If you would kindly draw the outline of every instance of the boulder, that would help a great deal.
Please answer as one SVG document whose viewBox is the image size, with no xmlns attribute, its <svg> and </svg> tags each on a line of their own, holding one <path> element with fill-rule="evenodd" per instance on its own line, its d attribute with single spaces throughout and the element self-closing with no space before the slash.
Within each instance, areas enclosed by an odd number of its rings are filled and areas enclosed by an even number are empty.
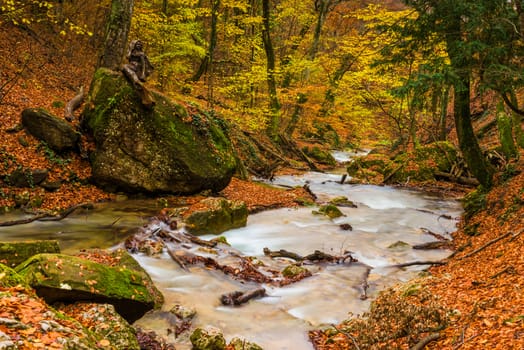
<svg viewBox="0 0 524 350">
<path fill-rule="evenodd" d="M 19 285 L 26 286 L 25 281 L 23 277 L 18 274 L 11 268 L 5 265 L 0 263 L 0 287 L 3 288 L 7 288 L 14 287 Z"/>
<path fill-rule="evenodd" d="M 226 347 L 226 341 L 223 335 L 219 329 L 212 327 L 206 327 L 205 329 L 201 328 L 198 328 L 191 334 L 190 339 L 194 350 L 224 350 Z"/>
<path fill-rule="evenodd" d="M 68 305 L 63 304 L 57 307 L 57 310 L 76 320 L 86 328 L 91 330 L 95 334 L 98 339 L 98 344 L 105 348 L 104 346 L 113 349 L 140 350 L 136 334 L 136 330 L 124 319 L 117 313 L 113 305 L 108 304 L 85 303 L 81 302 Z"/>
<path fill-rule="evenodd" d="M 185 107 L 156 92 L 151 93 L 156 102 L 153 108 L 143 105 L 136 91 L 121 73 L 100 68 L 95 74 L 83 115 L 82 127 L 93 135 L 96 147 L 90 156 L 92 167 L 93 180 L 101 187 L 110 191 L 157 193 L 190 194 L 206 190 L 218 192 L 228 185 L 236 167 L 236 159 L 230 142 L 221 126 L 224 122 L 215 118 L 212 114 L 199 110 L 195 107 Z"/>
<path fill-rule="evenodd" d="M 29 285 L 36 290 L 37 294 L 50 304 L 57 302 L 63 302 L 88 301 L 100 303 L 108 303 L 114 305 L 119 314 L 131 323 L 141 317 L 148 311 L 154 308 L 159 308 L 163 302 L 163 297 L 153 284 L 150 278 L 144 270 L 137 270 L 138 263 L 126 263 L 127 259 L 121 259 L 118 266 L 109 266 L 78 257 L 59 254 L 37 254 L 16 267 L 16 271 L 23 276 Z"/>
<path fill-rule="evenodd" d="M 340 217 L 345 216 L 337 206 L 332 204 L 327 204 L 319 207 L 318 211 L 313 211 L 314 214 L 321 214 L 326 216 L 330 218 L 330 219 L 334 219 Z"/>
<path fill-rule="evenodd" d="M 246 341 L 247 340 L 241 338 L 235 337 L 230 341 L 229 348 L 232 348 L 232 350 L 262 350 L 264 349 L 255 343 L 253 343 Z"/>
<path fill-rule="evenodd" d="M 12 267 L 14 267 L 23 262 L 32 256 L 41 253 L 59 253 L 60 249 L 57 240 L 43 240 L 42 241 L 6 242 L 0 242 L 0 262 Z"/>
<path fill-rule="evenodd" d="M 36 108 L 38 109 L 25 109 L 22 113 L 22 124 L 30 134 L 43 141 L 53 150 L 57 152 L 63 152 L 69 150 L 77 149 L 80 135 L 72 126 L 62 119 L 52 115 L 44 109 Z"/>
<path fill-rule="evenodd" d="M 10 185 L 16 187 L 32 187 L 40 184 L 47 179 L 48 173 L 48 169 L 35 169 L 23 168 L 21 169 L 17 169 L 12 172 L 5 177 L 5 181 Z"/>
<path fill-rule="evenodd" d="M 202 200 L 198 205 L 199 209 L 193 211 L 185 218 L 186 228 L 189 232 L 196 235 L 203 234 L 219 234 L 230 229 L 242 227 L 247 224 L 248 210 L 246 204 L 241 201 L 232 201 L 224 198 L 213 197 Z"/>
</svg>

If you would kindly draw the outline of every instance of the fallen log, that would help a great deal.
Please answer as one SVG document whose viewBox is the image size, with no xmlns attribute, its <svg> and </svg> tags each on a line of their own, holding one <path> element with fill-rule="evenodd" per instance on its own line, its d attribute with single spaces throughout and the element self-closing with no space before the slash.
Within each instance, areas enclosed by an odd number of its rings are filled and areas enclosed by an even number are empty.
<svg viewBox="0 0 524 350">
<path fill-rule="evenodd" d="M 311 254 L 304 256 L 299 255 L 299 254 L 282 249 L 277 251 L 273 251 L 266 247 L 263 250 L 265 255 L 273 258 L 280 257 L 289 258 L 294 260 L 298 262 L 308 261 L 317 263 L 324 262 L 343 263 L 348 261 L 351 262 L 357 262 L 358 260 L 352 257 L 350 253 L 348 252 L 341 256 L 335 256 L 316 250 Z"/>
<path fill-rule="evenodd" d="M 30 218 L 23 219 L 10 221 L 0 222 L 0 226 L 13 226 L 17 225 L 26 224 L 36 221 L 57 221 L 61 220 L 65 218 L 77 209 L 81 208 L 86 209 L 91 209 L 95 206 L 91 203 L 81 203 L 83 204 L 74 205 L 68 208 L 59 214 L 55 215 L 48 213 L 41 213 L 34 216 Z"/>
<path fill-rule="evenodd" d="M 453 182 L 464 185 L 471 186 L 478 186 L 479 184 L 478 180 L 474 178 L 467 177 L 461 176 L 455 176 L 452 174 L 439 171 L 435 171 L 434 176 L 435 174 L 435 178 L 441 178 L 451 182 Z"/>
<path fill-rule="evenodd" d="M 240 305 L 246 303 L 250 300 L 255 298 L 262 297 L 266 295 L 266 291 L 263 287 L 244 292 L 240 291 L 237 291 L 230 293 L 222 295 L 220 299 L 223 305 Z"/>
<path fill-rule="evenodd" d="M 298 254 L 282 249 L 281 249 L 277 251 L 272 251 L 268 248 L 266 247 L 264 248 L 263 249 L 264 255 L 268 256 L 272 258 L 276 258 L 280 257 L 294 259 L 292 260 L 299 261 L 303 261 L 304 259 L 303 257 Z"/>
<path fill-rule="evenodd" d="M 183 261 L 179 258 L 180 252 L 185 253 L 184 251 L 175 251 L 167 247 L 167 250 L 168 254 L 181 268 L 186 271 L 189 271 L 187 267 Z"/>
<path fill-rule="evenodd" d="M 420 265 L 444 265 L 448 263 L 441 261 L 413 261 L 415 262 L 411 262 L 398 264 L 386 266 L 385 267 L 401 268 L 406 267 Z"/>
</svg>

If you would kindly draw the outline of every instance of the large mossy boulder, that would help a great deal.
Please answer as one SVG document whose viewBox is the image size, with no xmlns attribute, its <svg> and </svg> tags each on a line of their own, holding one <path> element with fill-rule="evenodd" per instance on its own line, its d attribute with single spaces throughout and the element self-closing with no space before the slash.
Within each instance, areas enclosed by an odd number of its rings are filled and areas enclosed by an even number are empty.
<svg viewBox="0 0 524 350">
<path fill-rule="evenodd" d="M 190 194 L 205 190 L 219 191 L 228 185 L 236 167 L 236 160 L 230 143 L 219 119 L 194 107 L 186 107 L 170 100 L 165 96 L 155 92 L 150 92 L 156 102 L 153 108 L 142 105 L 140 96 L 121 73 L 100 68 L 95 74 L 83 115 L 82 126 L 93 135 L 97 148 L 91 155 L 93 179 L 100 186 L 107 190 L 130 192 Z"/>
<path fill-rule="evenodd" d="M 77 149 L 80 135 L 71 125 L 64 120 L 53 115 L 43 109 L 37 108 L 33 109 L 27 109 L 22 112 L 22 124 L 30 134 L 43 141 L 53 150 L 57 152 L 61 152 L 69 150 Z"/>
<path fill-rule="evenodd" d="M 205 234 L 219 234 L 227 230 L 245 226 L 247 222 L 248 212 L 246 204 L 241 201 L 233 201 L 222 198 L 211 197 L 203 200 L 198 203 L 198 208 L 190 212 L 185 218 L 186 228 L 190 233 L 198 235 Z"/>
<path fill-rule="evenodd" d="M 131 323 L 141 317 L 149 310 L 160 307 L 163 302 L 163 297 L 153 284 L 147 273 L 143 270 L 137 270 L 135 266 L 126 265 L 123 261 L 117 266 L 109 266 L 78 257 L 60 254 L 37 254 L 16 267 L 16 271 L 23 276 L 29 285 L 48 303 L 63 302 L 88 301 L 102 303 L 108 303 L 114 305 L 119 314 Z"/>
<path fill-rule="evenodd" d="M 0 242 L 0 263 L 6 264 L 7 266 L 14 267 L 34 255 L 42 253 L 60 253 L 58 241 L 54 240 L 37 240 L 39 241 L 11 242 Z"/>
</svg>

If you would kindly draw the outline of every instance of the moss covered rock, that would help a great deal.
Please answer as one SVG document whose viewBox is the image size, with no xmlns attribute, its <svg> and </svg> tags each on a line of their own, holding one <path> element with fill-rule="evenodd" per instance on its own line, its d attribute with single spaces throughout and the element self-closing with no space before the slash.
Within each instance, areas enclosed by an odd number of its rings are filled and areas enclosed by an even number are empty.
<svg viewBox="0 0 524 350">
<path fill-rule="evenodd" d="M 329 217 L 331 219 L 337 218 L 343 216 L 345 216 L 336 205 L 330 204 L 326 204 L 328 205 L 323 205 L 317 210 L 319 211 L 315 211 L 312 213 L 318 214 L 322 214 Z"/>
<path fill-rule="evenodd" d="M 154 308 L 160 307 L 163 301 L 162 295 L 154 286 L 151 280 L 144 271 L 138 271 L 126 265 L 112 267 L 77 257 L 60 254 L 37 254 L 16 267 L 16 271 L 23 276 L 29 285 L 36 290 L 37 294 L 51 304 L 60 301 L 66 302 L 83 301 L 89 301 L 107 303 L 114 305 L 118 313 L 122 315 L 128 322 L 133 322 L 139 318 L 146 312 Z"/>
<path fill-rule="evenodd" d="M 229 347 L 233 349 L 234 350 L 263 350 L 263 348 L 258 345 L 254 343 L 249 342 L 243 339 L 236 337 L 230 341 Z"/>
<path fill-rule="evenodd" d="M 10 242 L 0 242 L 0 262 L 6 264 L 7 266 L 14 267 L 34 255 L 41 253 L 59 253 L 60 249 L 57 240 L 44 240 L 42 241 Z"/>
<path fill-rule="evenodd" d="M 282 275 L 287 278 L 292 278 L 301 275 L 310 275 L 310 274 L 309 270 L 302 266 L 300 266 L 293 264 L 291 264 L 287 266 L 281 271 Z"/>
<path fill-rule="evenodd" d="M 224 350 L 226 347 L 226 341 L 222 333 L 218 329 L 211 327 L 207 327 L 206 329 L 198 328 L 191 334 L 190 339 L 194 350 Z"/>
<path fill-rule="evenodd" d="M 230 229 L 246 226 L 248 214 L 248 209 L 244 202 L 240 201 L 232 201 L 221 198 L 213 198 L 204 199 L 199 204 L 200 209 L 191 212 L 185 219 L 186 227 L 189 232 L 193 234 L 219 234 Z"/>
<path fill-rule="evenodd" d="M 26 286 L 26 283 L 23 277 L 16 273 L 16 271 L 5 265 L 0 263 L 0 287 L 5 288 L 7 288 L 14 287 L 19 285 Z"/>
<path fill-rule="evenodd" d="M 236 166 L 236 162 L 230 142 L 226 136 L 223 122 L 209 113 L 175 103 L 159 93 L 151 92 L 156 102 L 154 108 L 147 108 L 141 104 L 141 99 L 121 73 L 100 69 L 95 74 L 83 115 L 83 127 L 93 134 L 97 149 L 91 154 L 93 178 L 98 185 L 109 191 L 190 194 L 205 190 L 219 191 L 228 185 Z"/>
<path fill-rule="evenodd" d="M 307 146 L 302 148 L 302 151 L 308 156 L 318 162 L 322 164 L 325 164 L 331 166 L 335 166 L 337 163 L 336 159 L 333 156 L 328 150 L 321 149 L 321 148 L 317 146 L 307 147 Z"/>
</svg>

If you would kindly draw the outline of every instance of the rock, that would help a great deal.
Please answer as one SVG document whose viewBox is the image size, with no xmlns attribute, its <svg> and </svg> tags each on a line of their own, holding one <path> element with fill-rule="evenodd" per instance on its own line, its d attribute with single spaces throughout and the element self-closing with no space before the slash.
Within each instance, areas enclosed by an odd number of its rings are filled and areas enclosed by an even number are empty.
<svg viewBox="0 0 524 350">
<path fill-rule="evenodd" d="M 229 347 L 231 347 L 235 350 L 263 350 L 263 348 L 258 345 L 254 343 L 249 342 L 243 339 L 236 337 L 230 341 Z"/>
<path fill-rule="evenodd" d="M 29 169 L 17 169 L 5 177 L 6 182 L 10 185 L 16 187 L 32 187 L 38 185 L 43 182 L 47 178 L 48 174 L 48 169 Z"/>
<path fill-rule="evenodd" d="M 11 242 L 0 242 L 0 255 L 1 259 L 0 261 L 8 266 L 13 267 L 23 262 L 32 256 L 41 253 L 60 253 L 60 249 L 57 240 L 43 240 L 41 241 L 27 241 L 19 242 L 15 241 Z"/>
<path fill-rule="evenodd" d="M 0 336 L 0 344 L 7 346 L 10 340 L 20 345 L 24 349 L 67 349 L 84 350 L 99 349 L 96 336 L 76 321 L 50 307 L 41 299 L 28 289 L 22 288 L 11 288 L 3 290 L 0 294 L 0 303 L 2 307 L 2 316 L 0 320 L 0 326 L 4 332 Z M 15 347 L 5 347 L 5 349 L 18 349 Z M 37 335 L 50 335 L 50 337 Z"/>
<path fill-rule="evenodd" d="M 170 313 L 174 314 L 176 316 L 180 319 L 192 319 L 196 314 L 196 309 L 193 307 L 186 307 L 178 304 L 171 308 Z"/>
<path fill-rule="evenodd" d="M 44 109 L 25 109 L 22 113 L 22 124 L 27 129 L 30 134 L 43 141 L 53 150 L 57 152 L 63 152 L 69 150 L 77 150 L 80 135 L 72 126 L 62 119 L 52 115 Z"/>
<path fill-rule="evenodd" d="M 344 196 L 340 196 L 332 199 L 331 199 L 329 203 L 337 206 L 342 207 L 357 208 L 357 205 L 356 205 L 350 200 L 346 197 Z"/>
<path fill-rule="evenodd" d="M 82 126 L 93 135 L 97 147 L 90 156 L 94 181 L 104 189 L 111 191 L 154 193 L 191 194 L 206 190 L 217 192 L 228 186 L 236 167 L 236 159 L 230 142 L 226 136 L 220 121 L 208 113 L 192 108 L 191 114 L 183 105 L 175 103 L 159 93 L 151 92 L 156 102 L 154 108 L 147 108 L 142 105 L 136 92 L 121 73 L 100 68 L 95 74 L 86 106 Z"/>
<path fill-rule="evenodd" d="M 190 335 L 190 340 L 193 346 L 193 350 L 224 350 L 226 347 L 226 342 L 224 337 L 222 333 L 217 329 L 213 327 L 206 327 L 206 329 L 198 328 Z"/>
<path fill-rule="evenodd" d="M 0 264 L 0 287 L 4 288 L 8 288 L 17 286 L 19 285 L 26 286 L 26 283 L 23 277 L 18 274 L 11 268 L 1 263 Z"/>
<path fill-rule="evenodd" d="M 197 205 L 202 209 L 194 210 L 185 218 L 186 228 L 191 234 L 219 234 L 230 229 L 237 228 L 245 226 L 247 222 L 248 212 L 247 207 L 244 202 L 238 201 L 232 201 L 222 198 L 211 197 L 203 200 Z"/>
<path fill-rule="evenodd" d="M 296 276 L 298 276 L 302 274 L 306 275 L 310 273 L 308 269 L 294 264 L 291 264 L 287 266 L 282 270 L 282 275 L 287 278 L 292 278 Z"/>
<path fill-rule="evenodd" d="M 319 212 L 315 211 L 313 213 L 317 214 L 322 214 L 327 216 L 331 219 L 337 218 L 343 216 L 345 216 L 336 205 L 330 204 L 326 204 L 328 205 L 321 205 L 318 211 Z"/>
<path fill-rule="evenodd" d="M 402 241 L 398 241 L 388 246 L 388 249 L 397 250 L 402 250 L 412 247 L 407 243 Z"/>
<path fill-rule="evenodd" d="M 119 265 L 114 267 L 101 264 L 83 258 L 59 254 L 37 254 L 16 267 L 16 271 L 23 276 L 29 285 L 36 290 L 37 294 L 49 303 L 62 302 L 88 301 L 113 304 L 119 314 L 131 323 L 141 317 L 148 311 L 154 308 L 159 308 L 163 302 L 163 297 L 153 284 L 150 278 L 143 269 L 137 270 L 138 263 L 134 260 L 121 259 Z"/>
<path fill-rule="evenodd" d="M 109 304 L 83 303 L 76 303 L 69 305 L 61 305 L 57 307 L 57 310 L 75 319 L 81 324 L 92 331 L 98 339 L 98 344 L 102 345 L 106 344 L 111 346 L 112 349 L 140 350 L 135 329 L 124 319 L 117 313 L 113 305 Z"/>
<path fill-rule="evenodd" d="M 333 156 L 329 151 L 322 149 L 317 146 L 309 147 L 302 147 L 302 151 L 308 156 L 312 158 L 318 162 L 322 164 L 325 164 L 331 166 L 335 166 L 337 163 L 336 159 Z"/>
</svg>

